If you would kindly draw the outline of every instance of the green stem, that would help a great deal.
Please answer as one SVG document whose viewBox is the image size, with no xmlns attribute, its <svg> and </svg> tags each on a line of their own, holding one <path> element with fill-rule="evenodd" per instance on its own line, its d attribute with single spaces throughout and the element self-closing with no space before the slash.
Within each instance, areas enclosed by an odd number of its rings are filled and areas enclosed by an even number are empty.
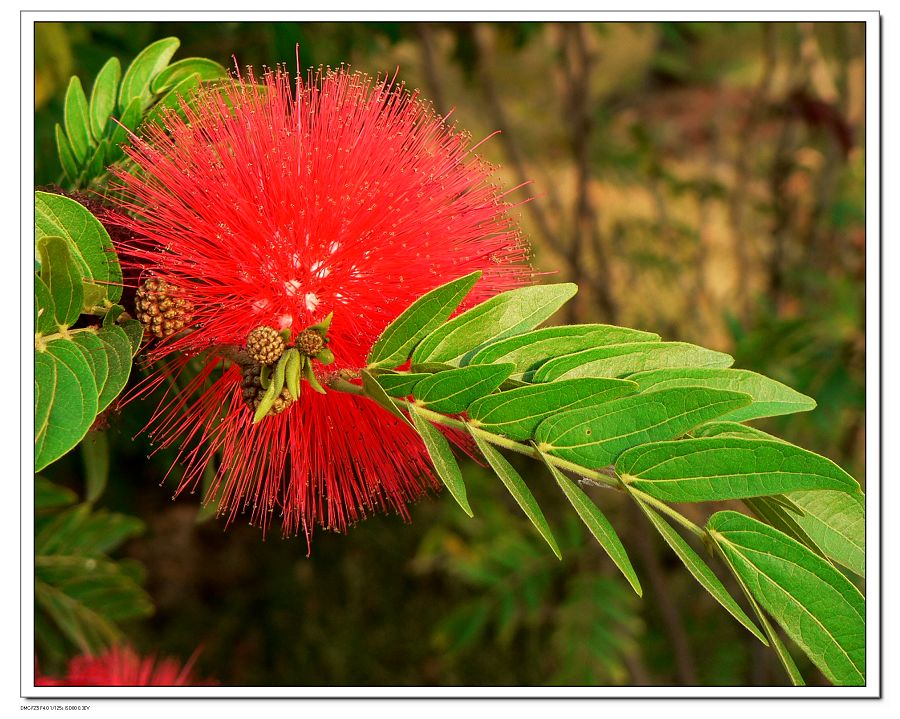
<svg viewBox="0 0 900 719">
<path fill-rule="evenodd" d="M 705 540 L 708 536 L 706 531 L 663 502 L 642 491 L 629 486 L 628 491 L 643 502 L 652 506 L 668 516 L 680 524 L 698 537 Z"/>
<path fill-rule="evenodd" d="M 463 431 L 469 431 L 490 443 L 517 453 L 542 461 L 540 452 L 534 447 L 480 429 L 464 421 L 446 416 L 428 409 L 422 406 L 416 405 L 416 411 L 431 422 Z M 611 476 L 602 470 L 592 470 L 560 458 L 545 455 L 549 462 L 559 468 L 581 476 L 608 487 L 622 489 L 621 481 L 615 476 Z M 335 390 L 363 396 L 367 396 L 361 386 L 349 382 L 339 375 L 335 375 L 329 382 L 329 387 Z M 408 410 L 409 401 L 394 398 L 394 402 L 399 408 Z"/>
<path fill-rule="evenodd" d="M 60 327 L 60 332 L 45 335 L 40 333 L 35 333 L 35 348 L 39 351 L 43 351 L 48 343 L 57 339 L 67 339 L 74 334 L 87 332 L 96 334 L 99 327 L 92 326 L 87 328 L 70 329 Z"/>
<path fill-rule="evenodd" d="M 468 431 L 492 444 L 540 461 L 545 459 L 558 468 L 588 479 L 603 486 L 623 490 L 622 480 L 611 469 L 593 470 L 564 459 L 544 454 L 543 459 L 537 448 L 529 444 L 524 444 L 483 430 L 462 420 L 451 418 L 416 404 L 416 411 L 433 423 L 463 431 Z M 628 487 L 628 492 L 666 515 L 700 538 L 706 540 L 707 534 L 703 529 L 663 502 L 633 487 Z M 367 396 L 361 386 L 351 383 L 339 375 L 335 375 L 329 383 L 331 389 L 363 396 Z M 409 401 L 398 399 L 392 399 L 398 408 L 408 410 Z"/>
</svg>

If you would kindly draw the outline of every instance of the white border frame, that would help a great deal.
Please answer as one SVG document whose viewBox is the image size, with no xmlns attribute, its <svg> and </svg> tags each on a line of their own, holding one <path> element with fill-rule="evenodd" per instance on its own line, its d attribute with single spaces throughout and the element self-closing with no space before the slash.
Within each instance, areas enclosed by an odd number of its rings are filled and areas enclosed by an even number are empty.
<svg viewBox="0 0 900 719">
<path fill-rule="evenodd" d="M 378 698 L 545 697 L 568 698 L 618 697 L 661 698 L 873 698 L 881 695 L 881 514 L 880 333 L 881 151 L 881 68 L 880 17 L 878 12 L 830 12 L 808 11 L 724 12 L 631 11 L 627 12 L 525 12 L 485 11 L 382 12 L 365 10 L 346 15 L 343 10 L 316 13 L 275 11 L 247 13 L 231 11 L 164 11 L 150 12 L 46 12 L 23 11 L 20 15 L 22 87 L 21 110 L 21 279 L 32 275 L 32 235 L 29 218 L 33 215 L 33 110 L 34 106 L 33 29 L 34 22 L 140 21 L 171 20 L 180 22 L 246 20 L 344 21 L 403 20 L 439 21 L 473 19 L 480 21 L 550 21 L 562 19 L 595 22 L 673 20 L 860 22 L 866 23 L 866 386 L 867 550 L 867 686 L 861 687 L 491 687 L 171 687 L 158 688 L 34 687 L 32 674 L 34 617 L 33 602 L 33 523 L 32 496 L 24 479 L 33 475 L 33 449 L 29 431 L 21 431 L 21 624 L 21 696 L 37 699 L 82 698 Z M 21 428 L 33 427 L 33 358 L 31 348 L 31 282 L 22 279 Z"/>
</svg>

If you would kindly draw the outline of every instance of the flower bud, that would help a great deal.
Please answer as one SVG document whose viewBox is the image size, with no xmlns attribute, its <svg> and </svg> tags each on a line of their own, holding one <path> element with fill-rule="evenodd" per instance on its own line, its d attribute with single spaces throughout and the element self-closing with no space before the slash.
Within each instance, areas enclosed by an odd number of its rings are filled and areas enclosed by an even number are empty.
<svg viewBox="0 0 900 719">
<path fill-rule="evenodd" d="M 263 325 L 253 330 L 247 338 L 247 351 L 251 358 L 263 365 L 274 365 L 282 355 L 285 349 L 285 342 L 279 333 L 271 327 Z"/>
<path fill-rule="evenodd" d="M 155 277 L 151 277 L 144 281 L 136 291 L 135 300 L 136 315 L 146 331 L 158 338 L 162 338 L 172 335 L 190 325 L 193 318 L 194 306 L 189 300 L 177 296 L 177 290 L 165 281 Z"/>
</svg>

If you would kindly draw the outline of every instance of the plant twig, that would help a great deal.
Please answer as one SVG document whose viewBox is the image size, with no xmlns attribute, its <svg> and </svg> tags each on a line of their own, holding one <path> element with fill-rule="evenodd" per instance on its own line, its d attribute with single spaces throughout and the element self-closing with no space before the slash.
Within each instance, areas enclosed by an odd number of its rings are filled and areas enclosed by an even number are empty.
<svg viewBox="0 0 900 719">
<path fill-rule="evenodd" d="M 484 440 L 502 448 L 543 461 L 540 451 L 535 447 L 512 440 L 480 429 L 462 420 L 449 417 L 416 404 L 416 411 L 431 422 L 462 431 L 471 432 Z M 601 470 L 592 470 L 561 458 L 544 455 L 551 464 L 563 470 L 568 471 L 602 485 L 622 489 L 621 482 L 614 476 L 610 476 L 608 467 Z M 330 389 L 367 397 L 362 387 L 347 381 L 339 374 L 335 374 L 327 381 Z M 405 400 L 394 399 L 395 406 L 406 411 L 411 403 Z"/>
</svg>

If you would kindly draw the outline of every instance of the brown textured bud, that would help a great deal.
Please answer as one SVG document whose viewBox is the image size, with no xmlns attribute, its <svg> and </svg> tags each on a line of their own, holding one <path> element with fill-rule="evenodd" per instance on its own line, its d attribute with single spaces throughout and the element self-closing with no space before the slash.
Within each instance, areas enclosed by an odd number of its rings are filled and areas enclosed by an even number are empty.
<svg viewBox="0 0 900 719">
<path fill-rule="evenodd" d="M 242 380 L 241 385 L 243 398 L 248 406 L 252 408 L 257 400 L 257 395 L 261 396 L 264 391 L 261 384 L 260 377 L 261 366 L 258 364 L 253 364 L 244 366 L 242 373 Z"/>
<path fill-rule="evenodd" d="M 288 408 L 293 401 L 293 399 L 288 389 L 284 387 L 279 396 L 275 400 L 272 406 L 266 416 L 274 416 L 279 414 Z"/>
<path fill-rule="evenodd" d="M 324 339 L 320 333 L 314 330 L 306 329 L 299 333 L 295 342 L 295 347 L 299 350 L 301 354 L 311 357 L 316 356 L 324 348 L 325 344 Z"/>
<path fill-rule="evenodd" d="M 249 409 L 256 411 L 266 391 L 262 386 L 260 378 L 261 364 L 246 365 L 242 371 L 242 396 Z M 293 399 L 288 389 L 284 387 L 267 413 L 267 417 L 274 416 L 283 412 L 292 404 Z"/>
<path fill-rule="evenodd" d="M 141 284 L 135 295 L 135 314 L 148 332 L 159 338 L 170 336 L 189 326 L 193 318 L 194 307 L 190 301 L 178 296 L 177 289 L 159 278 L 150 277 Z"/>
<path fill-rule="evenodd" d="M 271 327 L 263 325 L 253 330 L 247 338 L 247 350 L 250 357 L 261 364 L 272 365 L 278 361 L 285 349 L 284 341 L 278 332 Z"/>
</svg>

